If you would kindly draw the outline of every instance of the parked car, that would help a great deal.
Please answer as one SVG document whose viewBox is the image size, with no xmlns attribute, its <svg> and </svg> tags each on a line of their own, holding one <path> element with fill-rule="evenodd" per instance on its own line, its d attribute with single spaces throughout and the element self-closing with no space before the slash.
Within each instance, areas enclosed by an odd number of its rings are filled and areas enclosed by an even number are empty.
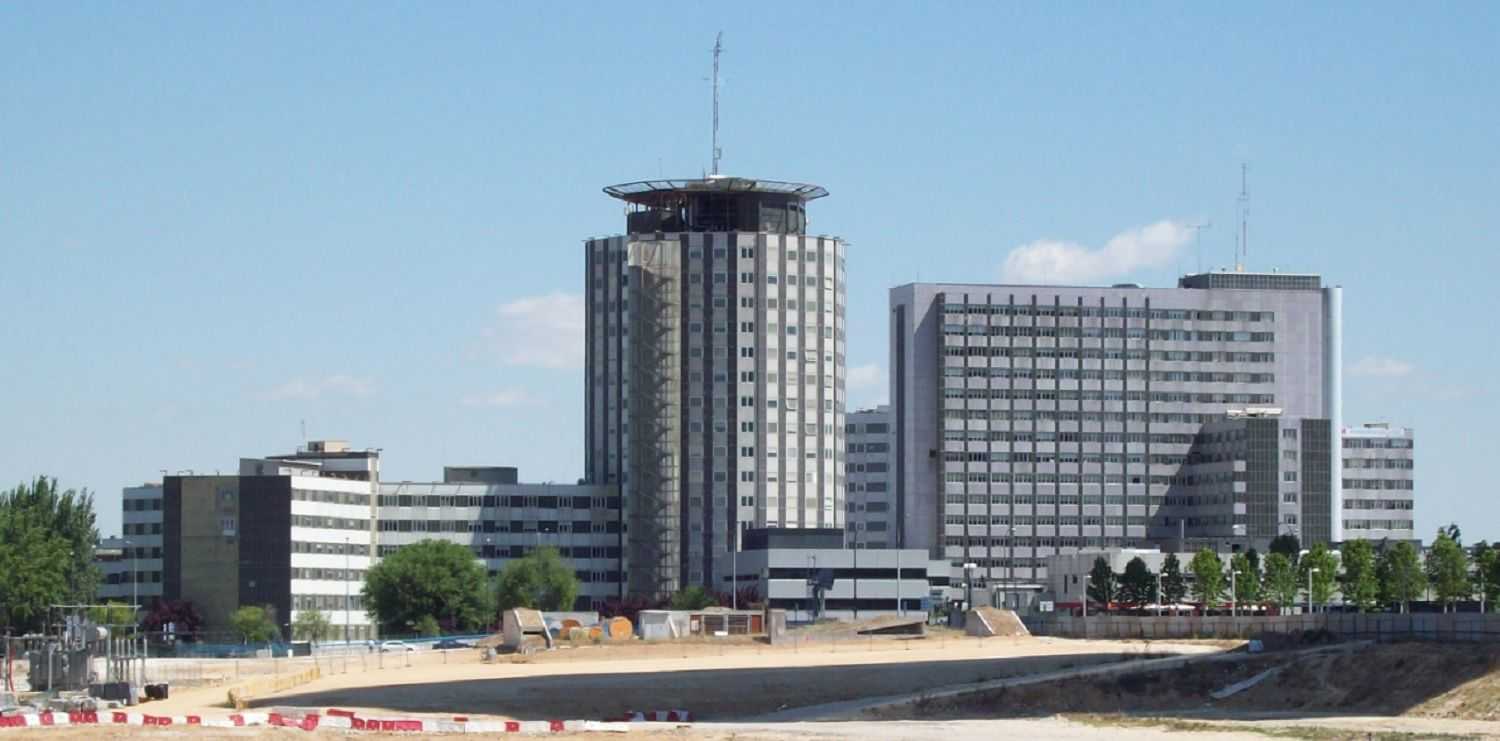
<svg viewBox="0 0 1500 741">
<path fill-rule="evenodd" d="M 380 646 L 381 653 L 390 652 L 397 652 L 402 651 L 411 652 L 416 651 L 414 647 L 401 641 L 385 641 Z"/>
<path fill-rule="evenodd" d="M 450 638 L 438 641 L 434 644 L 434 648 L 439 650 L 448 649 L 461 649 L 472 648 L 473 644 Z"/>
</svg>

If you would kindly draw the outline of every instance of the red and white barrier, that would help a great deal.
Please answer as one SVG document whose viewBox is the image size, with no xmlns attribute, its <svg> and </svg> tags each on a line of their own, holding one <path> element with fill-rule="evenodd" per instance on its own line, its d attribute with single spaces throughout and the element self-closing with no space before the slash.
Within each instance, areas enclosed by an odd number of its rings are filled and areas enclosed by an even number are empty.
<svg viewBox="0 0 1500 741">
<path fill-rule="evenodd" d="M 0 729 L 13 728 L 58 727 L 85 725 L 188 726 L 215 728 L 266 726 L 294 728 L 310 731 L 320 728 L 334 728 L 365 731 L 425 733 L 521 733 L 532 734 L 593 731 L 604 732 L 626 732 L 632 729 L 628 722 L 577 720 L 525 721 L 471 720 L 464 716 L 455 716 L 452 720 L 415 718 L 385 718 L 360 716 L 351 711 L 331 709 L 325 714 L 310 712 L 242 712 L 219 718 L 209 718 L 196 715 L 160 716 L 139 713 L 111 711 L 97 712 L 43 712 L 0 717 Z M 673 720 L 686 721 L 683 711 L 664 711 L 663 718 L 672 714 Z M 656 720 L 657 713 L 646 714 L 636 713 L 640 720 Z"/>
</svg>

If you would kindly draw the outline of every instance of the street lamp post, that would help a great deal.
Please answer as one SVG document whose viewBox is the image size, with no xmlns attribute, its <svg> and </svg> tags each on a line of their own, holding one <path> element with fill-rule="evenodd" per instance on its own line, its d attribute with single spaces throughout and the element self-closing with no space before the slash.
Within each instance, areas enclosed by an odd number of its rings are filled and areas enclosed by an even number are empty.
<svg viewBox="0 0 1500 741">
<path fill-rule="evenodd" d="M 1313 594 L 1313 575 L 1320 572 L 1320 568 L 1314 567 L 1308 569 L 1308 611 L 1310 615 L 1314 609 Z"/>
<path fill-rule="evenodd" d="M 737 570 L 737 553 L 739 549 L 740 523 L 737 519 L 735 523 L 734 539 L 732 543 L 731 558 L 731 592 L 732 610 L 737 610 L 738 573 Z"/>
<path fill-rule="evenodd" d="M 1156 612 L 1157 618 L 1162 615 L 1163 592 L 1162 587 L 1162 577 L 1160 567 L 1156 573 L 1156 584 L 1157 588 L 1156 593 L 1156 603 L 1157 607 Z"/>
<path fill-rule="evenodd" d="M 970 610 L 974 609 L 974 570 L 981 565 L 971 561 L 963 565 L 963 588 L 965 588 L 965 606 L 963 609 Z"/>
<path fill-rule="evenodd" d="M 349 585 L 350 577 L 350 554 L 351 542 L 349 537 L 345 535 L 344 542 L 345 568 L 343 576 L 345 596 L 343 621 L 344 627 L 345 651 L 347 651 L 350 641 L 350 589 Z"/>
</svg>

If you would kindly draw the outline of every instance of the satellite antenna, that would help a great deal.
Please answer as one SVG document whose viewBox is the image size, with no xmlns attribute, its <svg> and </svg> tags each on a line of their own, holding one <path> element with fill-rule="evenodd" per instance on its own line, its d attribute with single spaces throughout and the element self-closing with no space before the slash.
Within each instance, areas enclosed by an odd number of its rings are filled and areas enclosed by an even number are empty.
<svg viewBox="0 0 1500 741">
<path fill-rule="evenodd" d="M 1248 193 L 1247 180 L 1248 163 L 1242 163 L 1242 189 L 1237 200 L 1239 206 L 1240 218 L 1239 246 L 1236 257 L 1236 272 L 1244 272 L 1244 263 L 1248 257 L 1248 218 L 1250 198 Z"/>
<path fill-rule="evenodd" d="M 720 175 L 720 162 L 722 151 L 719 145 L 719 72 L 720 56 L 722 52 L 722 30 L 717 34 L 713 54 L 712 90 L 713 95 L 712 136 L 712 165 L 711 176 L 716 177 Z"/>
</svg>

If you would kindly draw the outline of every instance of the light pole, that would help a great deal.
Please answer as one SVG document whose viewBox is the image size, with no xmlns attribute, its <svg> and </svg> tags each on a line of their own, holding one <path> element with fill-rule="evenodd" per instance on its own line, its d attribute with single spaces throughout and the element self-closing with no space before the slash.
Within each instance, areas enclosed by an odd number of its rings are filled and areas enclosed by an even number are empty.
<svg viewBox="0 0 1500 741">
<path fill-rule="evenodd" d="M 1155 602 L 1157 607 L 1156 612 L 1157 618 L 1162 615 L 1163 592 L 1162 587 L 1162 577 L 1160 568 L 1157 569 L 1156 576 L 1156 598 Z"/>
<path fill-rule="evenodd" d="M 1313 575 L 1320 572 L 1320 568 L 1314 567 L 1308 569 L 1308 611 L 1310 615 L 1313 611 L 1314 607 L 1313 596 Z"/>
<path fill-rule="evenodd" d="M 736 520 L 731 553 L 731 567 L 732 575 L 731 592 L 732 610 L 737 610 L 738 573 L 737 570 L 737 553 L 739 549 L 740 527 L 740 521 Z"/>
<path fill-rule="evenodd" d="M 977 568 L 977 564 L 972 562 L 966 562 L 963 566 L 965 575 L 966 603 L 965 610 L 973 610 L 973 570 Z"/>
<path fill-rule="evenodd" d="M 858 621 L 858 568 L 859 532 L 857 528 L 859 523 L 855 523 L 856 529 L 853 535 L 853 552 L 852 556 L 853 572 L 853 597 L 852 608 L 854 620 Z"/>
<path fill-rule="evenodd" d="M 349 585 L 350 577 L 350 554 L 351 542 L 349 537 L 345 535 L 344 542 L 345 568 L 343 577 L 345 594 L 343 619 L 344 627 L 345 651 L 347 652 L 350 641 L 350 589 Z"/>
<path fill-rule="evenodd" d="M 133 542 L 127 538 L 124 542 L 130 555 L 130 579 L 132 586 L 132 622 L 136 621 L 139 608 L 137 564 L 136 555 Z"/>
</svg>

